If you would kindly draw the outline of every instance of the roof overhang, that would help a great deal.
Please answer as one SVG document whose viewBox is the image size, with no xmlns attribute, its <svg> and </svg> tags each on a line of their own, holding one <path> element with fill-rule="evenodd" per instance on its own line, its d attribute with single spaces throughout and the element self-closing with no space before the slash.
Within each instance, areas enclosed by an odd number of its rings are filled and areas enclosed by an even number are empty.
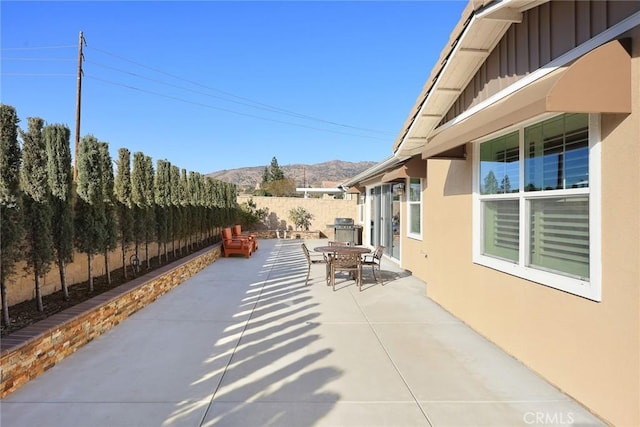
<svg viewBox="0 0 640 427">
<path fill-rule="evenodd" d="M 435 158 L 475 139 L 522 121 L 550 112 L 585 113 L 631 113 L 631 64 L 630 55 L 620 41 L 615 40 L 601 46 L 582 56 L 568 66 L 560 67 L 508 94 L 500 93 L 462 114 L 457 118 L 435 130 L 425 146 L 423 138 L 422 158 Z"/>
<path fill-rule="evenodd" d="M 449 41 L 410 113 L 393 147 L 394 153 L 404 156 L 411 156 L 421 152 L 426 139 L 440 123 L 445 115 L 511 25 L 522 21 L 522 15 L 524 11 L 544 3 L 549 0 L 513 0 L 493 1 L 472 0 L 463 12 L 460 20 L 453 32 Z"/>
<path fill-rule="evenodd" d="M 406 179 L 411 177 L 418 178 L 426 178 L 426 170 L 427 166 L 426 161 L 421 159 L 419 155 L 412 158 L 405 163 L 398 167 L 385 173 L 380 180 L 384 183 L 393 182 L 405 182 Z"/>
<path fill-rule="evenodd" d="M 381 182 L 385 183 L 396 182 L 405 182 L 410 176 L 406 171 L 405 167 L 403 165 L 402 167 L 395 169 L 384 174 L 381 179 Z"/>
<path fill-rule="evenodd" d="M 386 171 L 397 166 L 408 158 L 404 157 L 389 156 L 388 158 L 344 182 L 339 185 L 342 187 L 350 187 L 356 185 L 364 185 L 369 182 L 374 181 L 382 174 Z"/>
<path fill-rule="evenodd" d="M 349 187 L 347 191 L 345 192 L 348 194 L 359 194 L 363 192 L 364 190 L 364 188 L 360 186 L 356 185 Z"/>
<path fill-rule="evenodd" d="M 376 185 L 382 182 L 386 182 L 403 181 L 407 178 L 414 177 L 426 178 L 426 172 L 427 162 L 420 157 L 420 154 L 413 157 L 398 158 L 393 156 L 378 164 L 364 171 L 358 175 L 340 185 L 344 188 L 357 188 L 357 192 L 364 191 L 364 187 L 371 185 Z"/>
</svg>

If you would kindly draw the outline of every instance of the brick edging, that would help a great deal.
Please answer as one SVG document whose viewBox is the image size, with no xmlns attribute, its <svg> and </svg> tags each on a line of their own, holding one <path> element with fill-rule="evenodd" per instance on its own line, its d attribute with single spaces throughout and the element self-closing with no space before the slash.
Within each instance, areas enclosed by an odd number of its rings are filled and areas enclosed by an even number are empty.
<svg viewBox="0 0 640 427">
<path fill-rule="evenodd" d="M 3 398 L 38 376 L 89 342 L 98 337 L 125 319 L 183 282 L 219 258 L 221 254 L 221 244 L 216 244 L 158 269 L 43 320 L 2 338 L 0 358 L 0 398 Z"/>
</svg>

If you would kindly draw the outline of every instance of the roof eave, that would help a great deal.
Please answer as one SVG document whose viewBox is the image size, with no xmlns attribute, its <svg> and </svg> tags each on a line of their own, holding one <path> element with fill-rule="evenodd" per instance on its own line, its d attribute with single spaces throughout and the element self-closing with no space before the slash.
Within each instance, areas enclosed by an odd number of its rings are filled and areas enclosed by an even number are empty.
<svg viewBox="0 0 640 427">
<path fill-rule="evenodd" d="M 463 12 L 461 18 L 452 33 L 449 42 L 441 54 L 438 63 L 433 70 L 394 143 L 393 153 L 400 156 L 411 156 L 420 153 L 434 129 L 439 125 L 445 115 L 507 30 L 513 24 L 522 20 L 522 11 L 536 6 L 549 0 L 528 0 L 478 1 L 471 0 Z"/>
<path fill-rule="evenodd" d="M 375 165 L 367 169 L 359 174 L 340 184 L 339 187 L 346 188 L 351 187 L 382 173 L 387 170 L 396 166 L 401 163 L 409 157 L 405 156 L 401 156 L 393 155 Z"/>
</svg>

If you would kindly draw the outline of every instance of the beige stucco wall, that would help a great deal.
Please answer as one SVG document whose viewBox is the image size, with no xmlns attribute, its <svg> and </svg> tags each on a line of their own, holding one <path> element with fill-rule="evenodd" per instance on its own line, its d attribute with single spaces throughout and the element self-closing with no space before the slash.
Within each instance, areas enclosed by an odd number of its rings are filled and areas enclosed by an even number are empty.
<svg viewBox="0 0 640 427">
<path fill-rule="evenodd" d="M 357 222 L 358 214 L 357 201 L 354 196 L 351 200 L 343 199 L 297 198 L 281 197 L 238 196 L 237 201 L 240 204 L 252 198 L 258 209 L 267 208 L 269 213 L 265 226 L 271 229 L 296 229 L 289 217 L 289 213 L 293 208 L 302 207 L 312 214 L 313 218 L 311 222 L 310 230 L 319 231 L 331 239 L 334 234 L 334 229 L 326 226 L 329 224 L 333 224 L 336 217 L 343 217 L 352 218 Z"/>
<path fill-rule="evenodd" d="M 14 274 L 7 280 L 7 300 L 9 306 L 35 298 L 35 288 L 33 274 L 25 269 L 25 263 L 21 262 L 16 265 Z M 67 283 L 71 286 L 84 282 L 88 280 L 88 265 L 87 254 L 76 252 L 73 257 L 74 261 L 65 267 Z M 51 269 L 41 280 L 41 292 L 45 296 L 60 290 L 61 282 L 57 263 L 51 264 Z M 93 278 L 103 276 L 106 272 L 104 255 L 93 256 Z M 122 251 L 118 249 L 109 253 L 109 267 L 111 271 L 122 267 Z M 157 247 L 156 243 L 149 243 L 149 258 L 157 256 Z M 126 257 L 126 262 L 129 267 L 128 274 L 132 271 L 129 264 L 129 257 L 134 254 L 133 248 L 129 248 Z M 145 249 L 141 247 L 139 256 L 143 263 L 145 259 Z"/>
<path fill-rule="evenodd" d="M 633 114 L 602 115 L 602 302 L 595 302 L 472 263 L 472 157 L 464 161 L 429 160 L 426 187 L 424 193 L 424 235 L 421 244 L 404 237 L 402 244 L 402 265 L 426 282 L 428 295 L 442 306 L 577 400 L 608 422 L 620 426 L 640 426 L 640 37 L 635 37 L 633 45 L 632 76 Z"/>
</svg>

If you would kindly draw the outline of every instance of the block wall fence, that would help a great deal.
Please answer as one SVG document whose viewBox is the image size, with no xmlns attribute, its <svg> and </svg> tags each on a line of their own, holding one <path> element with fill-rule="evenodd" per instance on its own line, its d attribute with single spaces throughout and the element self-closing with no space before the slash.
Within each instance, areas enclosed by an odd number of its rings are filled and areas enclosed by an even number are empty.
<svg viewBox="0 0 640 427">
<path fill-rule="evenodd" d="M 313 218 L 311 222 L 310 231 L 318 231 L 328 238 L 333 238 L 334 232 L 333 228 L 326 226 L 334 223 L 335 217 L 341 217 L 352 218 L 358 223 L 358 207 L 356 198 L 351 199 L 331 199 L 309 198 L 275 197 L 247 196 L 240 195 L 237 199 L 239 204 L 246 202 L 251 198 L 259 209 L 267 208 L 269 213 L 264 225 L 264 228 L 272 230 L 295 230 L 295 226 L 289 218 L 289 213 L 293 208 L 301 207 L 312 214 Z"/>
</svg>

